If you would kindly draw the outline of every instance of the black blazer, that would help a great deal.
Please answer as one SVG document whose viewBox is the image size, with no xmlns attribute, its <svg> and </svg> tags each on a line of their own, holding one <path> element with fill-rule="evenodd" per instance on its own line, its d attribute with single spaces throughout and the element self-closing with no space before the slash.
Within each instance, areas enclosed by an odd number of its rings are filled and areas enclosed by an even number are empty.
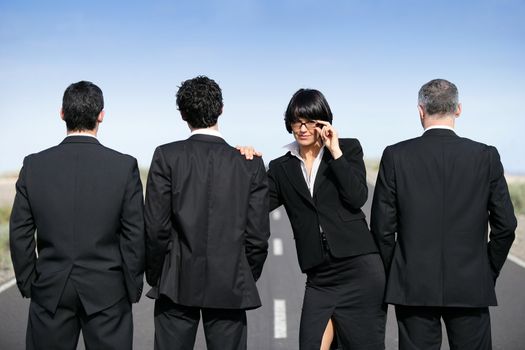
<svg viewBox="0 0 525 350">
<path fill-rule="evenodd" d="M 126 296 L 131 302 L 138 302 L 142 292 L 145 251 L 143 215 L 143 194 L 136 160 L 130 156 L 121 154 L 103 146 L 94 138 L 86 136 L 70 136 L 57 146 L 26 157 L 16 185 L 17 191 L 10 220 L 10 243 L 12 259 L 18 286 L 23 296 L 30 298 L 54 314 L 67 279 L 71 279 L 78 292 L 88 315 L 108 307 Z M 35 255 L 35 244 L 39 256 Z"/>
<path fill-rule="evenodd" d="M 170 298 L 173 302 L 188 306 L 215 308 L 250 309 L 261 305 L 255 282 L 260 275 L 267 255 L 269 232 L 268 199 L 268 184 L 263 161 L 259 158 L 249 161 L 221 138 L 207 135 L 193 135 L 189 139 L 160 146 L 155 151 L 150 169 L 147 185 L 145 215 L 147 238 L 147 264 L 146 275 L 148 283 L 154 287 L 147 295 L 157 299 L 161 294 Z"/>
<path fill-rule="evenodd" d="M 375 189 L 371 220 L 371 229 L 378 242 L 388 275 L 386 302 L 394 304 L 421 306 L 484 307 L 497 304 L 494 288 L 495 281 L 503 265 L 515 236 L 516 220 L 499 156 L 495 148 L 456 135 L 453 131 L 445 129 L 430 129 L 420 137 L 402 142 L 386 148 L 383 155 Z M 488 223 L 492 229 L 487 240 Z"/>
<path fill-rule="evenodd" d="M 321 226 L 325 234 L 332 254 L 336 257 L 346 257 L 369 253 L 378 251 L 365 220 L 365 215 L 361 209 L 367 199 L 368 190 L 366 182 L 366 172 L 363 160 L 363 152 L 358 139 L 340 139 L 340 146 L 344 156 L 334 160 L 329 151 L 325 150 L 315 181 L 313 199 L 310 193 L 301 170 L 300 160 L 289 152 L 283 156 L 270 162 L 268 172 L 270 187 L 270 210 L 274 209 L 283 204 L 292 225 L 300 267 L 303 272 L 322 263 L 324 259 L 324 255 L 319 226 Z"/>
</svg>

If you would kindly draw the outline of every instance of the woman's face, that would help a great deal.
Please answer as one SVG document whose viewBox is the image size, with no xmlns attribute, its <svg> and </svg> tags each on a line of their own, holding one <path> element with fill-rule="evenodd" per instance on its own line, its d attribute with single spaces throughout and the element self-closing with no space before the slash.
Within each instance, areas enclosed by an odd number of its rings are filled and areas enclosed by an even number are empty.
<svg viewBox="0 0 525 350">
<path fill-rule="evenodd" d="M 300 147 L 309 147 L 315 144 L 321 140 L 316 130 L 317 123 L 314 121 L 300 118 L 298 121 L 291 124 L 293 134 L 295 139 Z"/>
</svg>

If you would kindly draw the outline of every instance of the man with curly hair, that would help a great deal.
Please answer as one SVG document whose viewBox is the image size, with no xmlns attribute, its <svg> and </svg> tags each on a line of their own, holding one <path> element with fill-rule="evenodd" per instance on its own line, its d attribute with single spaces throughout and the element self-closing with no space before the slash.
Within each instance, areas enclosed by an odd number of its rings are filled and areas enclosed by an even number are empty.
<svg viewBox="0 0 525 350">
<path fill-rule="evenodd" d="M 223 104 L 221 89 L 214 80 L 202 76 L 183 82 L 176 96 L 178 109 L 191 130 L 191 135 L 188 139 L 159 146 L 154 153 L 147 182 L 145 217 L 147 236 L 147 257 L 146 278 L 152 288 L 147 295 L 155 300 L 154 322 L 155 326 L 155 349 L 193 349 L 197 329 L 201 313 L 208 349 L 247 349 L 246 309 L 258 308 L 261 304 L 255 282 L 260 275 L 267 253 L 269 233 L 268 200 L 268 186 L 264 163 L 260 157 L 249 161 L 223 139 L 218 129 L 217 121 L 222 112 Z"/>
</svg>

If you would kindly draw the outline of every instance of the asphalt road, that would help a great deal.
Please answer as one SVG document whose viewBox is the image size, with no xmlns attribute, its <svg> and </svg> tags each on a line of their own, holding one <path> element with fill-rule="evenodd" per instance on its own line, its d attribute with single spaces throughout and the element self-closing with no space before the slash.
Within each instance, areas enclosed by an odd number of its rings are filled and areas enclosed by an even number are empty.
<svg viewBox="0 0 525 350">
<path fill-rule="evenodd" d="M 298 326 L 304 289 L 305 277 L 300 272 L 297 262 L 294 242 L 289 223 L 283 209 L 279 208 L 271 214 L 272 234 L 268 259 L 258 285 L 263 304 L 261 308 L 248 312 L 248 350 L 298 350 Z M 507 261 L 498 280 L 497 291 L 499 306 L 491 309 L 493 340 L 493 349 L 498 350 L 518 350 L 525 349 L 525 325 L 523 319 L 525 315 L 525 269 L 511 262 Z M 14 286 L 0 294 L 0 350 L 13 350 L 24 349 L 24 341 L 27 318 L 28 300 L 21 297 Z M 153 301 L 143 297 L 141 301 L 133 307 L 135 328 L 134 335 L 134 350 L 153 349 Z M 389 309 L 387 326 L 386 349 L 397 349 L 397 328 L 393 310 Z M 206 349 L 204 337 L 200 328 L 195 349 Z M 365 207 L 365 212 L 370 213 L 369 201 Z M 445 338 L 441 349 L 448 349 Z M 84 349 L 81 339 L 78 349 Z"/>
</svg>

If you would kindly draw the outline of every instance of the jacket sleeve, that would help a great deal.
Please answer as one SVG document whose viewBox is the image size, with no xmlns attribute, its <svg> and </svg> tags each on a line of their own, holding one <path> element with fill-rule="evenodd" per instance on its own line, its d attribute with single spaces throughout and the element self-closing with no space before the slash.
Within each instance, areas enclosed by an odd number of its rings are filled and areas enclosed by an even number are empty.
<svg viewBox="0 0 525 350">
<path fill-rule="evenodd" d="M 388 146 L 384 151 L 380 164 L 380 167 L 375 187 L 371 213 L 371 231 L 378 246 L 387 274 L 390 268 L 396 242 L 397 222 L 396 188 L 394 166 L 392 155 Z"/>
<path fill-rule="evenodd" d="M 504 174 L 503 167 L 497 150 L 493 147 L 489 147 L 490 171 L 490 193 L 488 202 L 488 206 L 490 230 L 488 248 L 488 253 L 494 280 L 497 278 L 504 263 L 515 237 L 515 231 L 517 223 Z"/>
<path fill-rule="evenodd" d="M 274 167 L 275 167 L 274 161 L 270 162 L 267 174 L 268 175 L 269 191 L 269 210 L 272 211 L 278 207 L 282 205 L 282 201 L 280 193 L 279 183 L 277 180 Z"/>
<path fill-rule="evenodd" d="M 171 234 L 170 228 L 171 224 L 170 218 L 171 212 L 171 187 L 170 174 L 162 150 L 159 146 L 155 151 L 153 157 L 148 176 L 146 192 L 145 209 L 146 243 L 146 281 L 152 286 L 156 286 L 160 277 Z"/>
<path fill-rule="evenodd" d="M 120 249 L 123 261 L 123 268 L 125 275 L 130 302 L 138 302 L 142 294 L 143 282 L 143 277 L 145 265 L 145 244 L 144 221 L 143 209 L 144 205 L 143 196 L 143 191 L 138 168 L 137 161 L 133 159 L 133 164 L 129 172 L 122 207 L 121 218 Z"/>
<path fill-rule="evenodd" d="M 337 159 L 330 161 L 330 166 L 337 180 L 339 187 L 339 191 L 342 201 L 354 209 L 360 209 L 365 203 L 368 197 L 368 189 L 366 181 L 366 171 L 363 159 L 363 153 L 359 140 L 353 139 L 351 140 L 341 140 L 343 155 Z"/>
<path fill-rule="evenodd" d="M 29 157 L 26 157 L 18 179 L 16 185 L 16 193 L 11 215 L 9 228 L 10 234 L 9 238 L 10 242 L 10 251 L 18 288 L 23 296 L 29 298 L 31 297 L 31 285 L 36 277 L 36 267 L 37 257 L 35 251 L 36 247 L 35 236 L 36 227 L 28 196 L 27 183 L 27 173 L 29 165 Z"/>
<path fill-rule="evenodd" d="M 258 159 L 258 168 L 252 179 L 247 215 L 247 221 L 245 233 L 245 251 L 255 282 L 260 277 L 264 263 L 268 253 L 268 240 L 270 235 L 269 210 L 268 179 L 262 159 Z"/>
</svg>

